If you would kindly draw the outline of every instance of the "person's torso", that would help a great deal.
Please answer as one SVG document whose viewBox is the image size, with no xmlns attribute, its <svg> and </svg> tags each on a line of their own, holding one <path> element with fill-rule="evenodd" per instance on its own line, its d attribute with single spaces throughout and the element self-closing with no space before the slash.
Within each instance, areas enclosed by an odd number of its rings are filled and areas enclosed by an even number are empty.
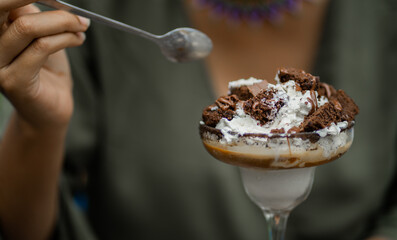
<svg viewBox="0 0 397 240">
<path fill-rule="evenodd" d="M 197 129 L 202 109 L 214 100 L 209 80 L 202 63 L 177 64 L 168 62 L 154 44 L 140 38 L 95 24 L 90 31 L 86 45 L 71 52 L 71 57 L 75 80 L 76 112 L 72 123 L 68 140 L 66 169 L 71 176 L 87 177 L 87 191 L 89 199 L 88 217 L 99 239 L 262 239 L 265 235 L 265 221 L 259 209 L 250 202 L 242 187 L 237 170 L 233 167 L 220 163 L 209 156 L 201 145 Z M 343 1 L 335 1 L 331 14 L 337 14 L 326 23 L 327 28 L 314 73 L 322 77 L 322 81 L 334 83 L 337 88 L 342 88 L 355 99 L 362 111 L 357 120 L 355 141 L 351 150 L 342 158 L 334 162 L 318 168 L 313 189 L 308 199 L 292 212 L 287 232 L 289 239 L 355 239 L 368 224 L 368 219 L 378 208 L 386 186 L 394 170 L 393 154 L 394 134 L 387 129 L 396 125 L 396 109 L 386 110 L 383 102 L 397 99 L 385 93 L 391 93 L 390 83 L 378 62 L 382 59 L 383 40 L 372 36 L 380 30 L 373 26 L 368 26 L 371 22 L 347 11 L 354 6 L 340 6 Z M 102 0 L 79 3 L 84 7 L 157 34 L 164 33 L 174 28 L 187 25 L 188 22 L 179 1 L 121 1 L 115 2 Z M 372 9 L 363 3 L 357 7 L 366 14 Z M 359 20 L 366 26 L 351 32 Z M 378 125 L 382 130 L 373 127 Z"/>
</svg>

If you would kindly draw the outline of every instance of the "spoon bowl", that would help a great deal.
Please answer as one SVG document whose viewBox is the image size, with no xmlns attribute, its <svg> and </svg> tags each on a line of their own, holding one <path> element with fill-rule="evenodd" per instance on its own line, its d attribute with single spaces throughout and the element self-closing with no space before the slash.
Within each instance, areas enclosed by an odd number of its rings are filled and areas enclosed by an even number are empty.
<svg viewBox="0 0 397 240">
<path fill-rule="evenodd" d="M 190 28 L 177 28 L 163 35 L 158 37 L 158 44 L 161 50 L 166 57 L 170 60 L 174 62 L 184 62 L 202 59 L 210 53 L 212 49 L 212 43 L 210 39 L 203 33 L 197 30 Z"/>
</svg>

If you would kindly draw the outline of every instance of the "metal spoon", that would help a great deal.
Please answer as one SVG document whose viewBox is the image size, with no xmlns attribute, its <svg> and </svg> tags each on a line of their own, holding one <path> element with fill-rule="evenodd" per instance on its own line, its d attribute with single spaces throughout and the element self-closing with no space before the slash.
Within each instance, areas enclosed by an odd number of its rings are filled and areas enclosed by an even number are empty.
<svg viewBox="0 0 397 240">
<path fill-rule="evenodd" d="M 163 54 L 170 60 L 174 62 L 186 62 L 201 59 L 207 56 L 212 51 L 212 42 L 208 36 L 198 30 L 190 28 L 177 28 L 163 35 L 155 35 L 145 31 L 120 22 L 83 9 L 82 9 L 59 0 L 39 0 L 37 3 L 44 5 L 51 8 L 67 11 L 77 15 L 92 19 L 92 20 L 126 32 L 132 33 L 155 42 L 160 48 Z"/>
</svg>

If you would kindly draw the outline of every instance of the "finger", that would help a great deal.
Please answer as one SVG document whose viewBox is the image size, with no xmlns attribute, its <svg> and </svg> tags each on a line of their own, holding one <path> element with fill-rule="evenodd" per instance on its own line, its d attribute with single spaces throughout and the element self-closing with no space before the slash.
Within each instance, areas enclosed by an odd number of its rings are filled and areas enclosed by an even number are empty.
<svg viewBox="0 0 397 240">
<path fill-rule="evenodd" d="M 0 12 L 0 33 L 4 32 L 7 29 L 8 25 L 7 27 L 9 12 Z"/>
<path fill-rule="evenodd" d="M 43 37 L 35 40 L 28 48 L 24 50 L 12 64 L 0 70 L 0 84 L 5 92 L 11 93 L 18 89 L 28 86 L 29 82 L 20 81 L 21 79 L 25 79 L 29 81 L 35 78 L 50 55 L 68 47 L 73 47 L 81 45 L 85 39 L 85 34 L 81 32 L 77 33 L 63 33 L 55 35 Z"/>
<path fill-rule="evenodd" d="M 8 19 L 12 21 L 14 21 L 19 17 L 30 14 L 41 12 L 39 8 L 32 4 L 26 6 L 24 6 L 11 11 L 10 11 Z"/>
<path fill-rule="evenodd" d="M 10 11 L 13 9 L 19 8 L 26 5 L 30 4 L 37 1 L 38 0 L 1 0 L 0 3 L 0 12 L 5 12 Z"/>
<path fill-rule="evenodd" d="M 3 67 L 7 65 L 36 38 L 40 38 L 45 36 L 54 35 L 65 32 L 81 32 L 86 31 L 89 25 L 89 21 L 88 20 L 66 12 L 64 11 L 49 11 L 51 12 L 46 12 L 24 15 L 16 19 L 3 34 L 0 39 L 0 52 L 2 53 L 0 56 L 0 67 Z"/>
<path fill-rule="evenodd" d="M 40 12 L 40 9 L 35 6 L 31 4 L 29 5 L 18 8 L 6 13 L 7 14 L 0 14 L 0 23 L 2 27 L 1 27 L 0 31 L 0 35 L 2 35 L 8 28 L 11 24 L 12 20 L 13 21 L 20 16 L 28 14 L 32 14 L 35 13 Z"/>
<path fill-rule="evenodd" d="M 70 65 L 68 59 L 68 55 L 67 57 L 66 51 L 62 50 L 50 55 L 47 61 L 44 66 L 45 67 L 52 70 L 52 71 L 61 72 L 70 72 Z"/>
<path fill-rule="evenodd" d="M 31 4 L 31 5 L 24 6 L 11 11 L 4 14 L 0 14 L 0 26 L 2 26 L 0 33 L 1 34 L 7 30 L 12 21 L 13 21 L 19 17 L 20 16 L 40 12 L 40 9 L 35 6 Z"/>
<path fill-rule="evenodd" d="M 8 25 L 9 19 L 9 12 L 15 9 L 21 8 L 33 2 L 35 2 L 35 0 L 1 0 L 0 3 L 0 27 L 1 32 L 0 33 L 4 32 Z"/>
</svg>

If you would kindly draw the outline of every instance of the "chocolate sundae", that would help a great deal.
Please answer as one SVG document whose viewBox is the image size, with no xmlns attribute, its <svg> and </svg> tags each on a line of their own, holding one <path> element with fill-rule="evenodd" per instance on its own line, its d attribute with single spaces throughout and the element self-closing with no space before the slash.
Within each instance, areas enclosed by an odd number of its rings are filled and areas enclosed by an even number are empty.
<svg viewBox="0 0 397 240">
<path fill-rule="evenodd" d="M 205 147 L 215 158 L 237 166 L 275 169 L 308 167 L 322 164 L 338 158 L 348 150 L 353 140 L 353 129 L 355 116 L 359 113 L 359 109 L 352 99 L 342 90 L 337 90 L 330 85 L 320 82 L 319 78 L 303 71 L 291 68 L 280 68 L 275 78 L 277 84 L 271 84 L 264 80 L 252 78 L 229 82 L 229 95 L 218 98 L 215 103 L 205 108 L 203 112 L 200 124 L 200 133 Z"/>
</svg>

